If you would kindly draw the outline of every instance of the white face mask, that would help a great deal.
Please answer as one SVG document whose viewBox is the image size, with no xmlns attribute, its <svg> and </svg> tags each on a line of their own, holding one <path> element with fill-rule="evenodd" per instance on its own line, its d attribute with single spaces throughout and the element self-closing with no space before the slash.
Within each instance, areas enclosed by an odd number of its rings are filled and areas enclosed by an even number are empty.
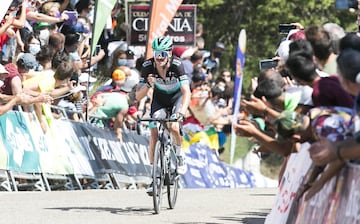
<svg viewBox="0 0 360 224">
<path fill-rule="evenodd" d="M 50 35 L 50 31 L 47 29 L 42 29 L 44 30 L 40 30 L 39 39 L 41 43 L 41 45 L 47 45 L 48 43 L 49 37 Z"/>
<path fill-rule="evenodd" d="M 41 47 L 40 49 L 40 44 L 29 44 L 29 51 L 31 54 L 35 56 L 39 51 L 40 53 Z"/>
<path fill-rule="evenodd" d="M 88 18 L 91 24 L 93 24 L 93 21 L 94 17 L 93 19 L 94 15 L 95 11 L 94 12 L 94 7 L 91 8 L 93 9 L 91 9 L 86 17 Z"/>
</svg>

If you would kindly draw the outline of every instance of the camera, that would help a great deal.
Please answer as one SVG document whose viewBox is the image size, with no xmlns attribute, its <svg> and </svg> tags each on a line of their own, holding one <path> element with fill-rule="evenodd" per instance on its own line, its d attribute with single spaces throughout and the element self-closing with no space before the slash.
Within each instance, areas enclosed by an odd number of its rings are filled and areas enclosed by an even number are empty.
<svg viewBox="0 0 360 224">
<path fill-rule="evenodd" d="M 358 4 L 357 0 L 336 0 L 335 3 L 335 8 L 338 9 L 342 10 L 353 9 L 358 9 Z"/>
<path fill-rule="evenodd" d="M 279 34 L 288 34 L 290 31 L 291 30 L 298 28 L 294 25 L 288 24 L 279 24 L 278 29 Z"/>
<path fill-rule="evenodd" d="M 277 66 L 278 62 L 277 60 L 269 59 L 263 59 L 265 60 L 260 60 L 259 63 L 259 69 L 262 70 L 274 68 Z"/>
</svg>

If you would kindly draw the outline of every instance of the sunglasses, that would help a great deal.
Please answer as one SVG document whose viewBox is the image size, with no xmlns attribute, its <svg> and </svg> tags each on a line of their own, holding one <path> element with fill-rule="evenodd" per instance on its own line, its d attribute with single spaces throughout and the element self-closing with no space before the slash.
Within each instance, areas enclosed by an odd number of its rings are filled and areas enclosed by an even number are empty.
<svg viewBox="0 0 360 224">
<path fill-rule="evenodd" d="M 154 51 L 153 54 L 155 58 L 159 57 L 160 55 L 163 59 L 164 58 L 168 57 L 168 52 L 166 51 Z"/>
<path fill-rule="evenodd" d="M 131 50 L 127 50 L 126 53 L 128 56 L 134 56 L 134 52 Z"/>
</svg>

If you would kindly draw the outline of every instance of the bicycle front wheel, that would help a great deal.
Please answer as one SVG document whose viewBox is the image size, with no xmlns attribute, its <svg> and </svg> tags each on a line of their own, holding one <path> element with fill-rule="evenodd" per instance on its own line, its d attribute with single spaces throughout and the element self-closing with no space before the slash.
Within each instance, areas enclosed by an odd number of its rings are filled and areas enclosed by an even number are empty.
<svg viewBox="0 0 360 224">
<path fill-rule="evenodd" d="M 157 141 L 154 153 L 153 170 L 153 202 L 155 214 L 159 214 L 162 202 L 162 192 L 164 181 L 164 171 L 163 173 L 164 168 L 162 152 L 162 146 L 161 142 Z"/>
<path fill-rule="evenodd" d="M 176 202 L 178 193 L 179 181 L 179 176 L 176 171 L 177 169 L 177 158 L 176 156 L 175 149 L 174 147 L 171 151 L 169 160 L 168 169 L 168 170 L 166 174 L 167 192 L 167 193 L 169 208 L 172 209 L 175 207 Z"/>
</svg>

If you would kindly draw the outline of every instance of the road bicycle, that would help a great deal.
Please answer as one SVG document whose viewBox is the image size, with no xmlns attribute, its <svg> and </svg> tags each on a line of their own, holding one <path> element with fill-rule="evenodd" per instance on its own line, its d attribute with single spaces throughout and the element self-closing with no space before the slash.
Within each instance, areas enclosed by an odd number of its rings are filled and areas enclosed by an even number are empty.
<svg viewBox="0 0 360 224">
<path fill-rule="evenodd" d="M 162 203 L 162 198 L 163 194 L 167 194 L 168 203 L 170 209 L 173 209 L 175 206 L 177 198 L 179 185 L 179 176 L 177 172 L 177 162 L 176 149 L 168 126 L 170 122 L 180 122 L 176 119 L 167 118 L 163 119 L 147 118 L 146 119 L 142 118 L 137 120 L 140 122 L 155 122 L 159 123 L 158 128 L 158 139 L 155 147 L 154 154 L 154 159 L 152 169 L 153 191 L 152 195 L 155 214 L 159 214 Z"/>
</svg>

